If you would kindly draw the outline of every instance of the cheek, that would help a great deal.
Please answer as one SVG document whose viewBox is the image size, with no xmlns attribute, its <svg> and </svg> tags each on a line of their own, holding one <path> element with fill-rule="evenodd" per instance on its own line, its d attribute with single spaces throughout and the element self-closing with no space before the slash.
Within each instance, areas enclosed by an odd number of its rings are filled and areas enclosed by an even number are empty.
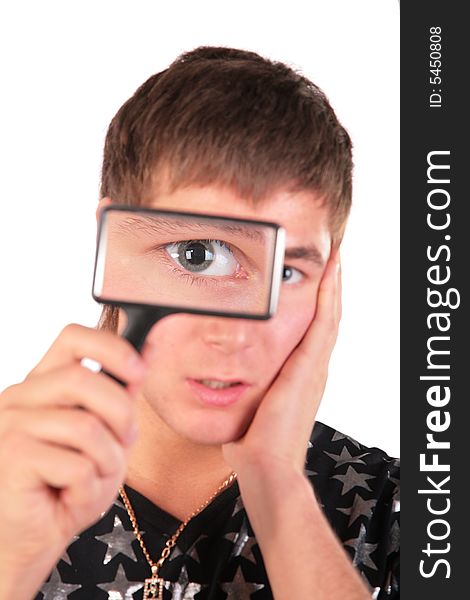
<svg viewBox="0 0 470 600">
<path fill-rule="evenodd" d="M 192 329 L 190 325 L 190 315 L 180 313 L 167 316 L 162 319 L 158 322 L 154 324 L 146 338 L 146 343 L 157 349 L 160 347 L 165 349 L 165 354 L 170 357 L 174 357 L 174 351 L 185 347 L 192 338 Z"/>
<path fill-rule="evenodd" d="M 187 363 L 188 348 L 192 347 L 189 324 L 185 322 L 187 315 L 180 314 L 166 316 L 154 325 L 147 336 L 145 345 L 143 349 L 143 355 L 147 357 L 151 366 L 142 391 L 147 398 L 154 398 L 158 390 L 166 397 L 171 396 L 175 380 L 181 378 L 181 371 Z"/>
<path fill-rule="evenodd" d="M 158 362 L 175 360 L 178 350 L 186 346 L 191 338 L 191 334 L 190 325 L 187 319 L 188 315 L 182 314 L 168 315 L 156 323 L 155 323 L 148 333 L 143 350 L 144 355 L 149 350 L 149 346 L 156 350 L 158 354 Z M 118 330 L 119 335 L 124 331 L 127 320 L 125 312 L 120 309 L 119 313 Z M 162 351 L 158 352 L 159 348 Z"/>
</svg>

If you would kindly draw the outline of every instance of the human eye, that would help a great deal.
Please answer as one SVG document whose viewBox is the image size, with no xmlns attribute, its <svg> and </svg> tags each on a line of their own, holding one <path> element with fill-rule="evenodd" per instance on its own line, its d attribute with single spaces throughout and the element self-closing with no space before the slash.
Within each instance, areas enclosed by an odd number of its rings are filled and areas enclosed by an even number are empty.
<svg viewBox="0 0 470 600">
<path fill-rule="evenodd" d="M 298 283 L 303 280 L 305 276 L 303 272 L 293 267 L 288 265 L 284 265 L 283 276 L 283 283 L 290 285 L 294 285 Z"/>
<path fill-rule="evenodd" d="M 220 240 L 189 240 L 187 241 L 175 242 L 165 246 L 165 250 L 177 264 L 192 273 L 197 273 L 212 276 L 228 276 L 234 274 L 238 263 L 237 262 L 230 247 L 224 242 Z"/>
</svg>

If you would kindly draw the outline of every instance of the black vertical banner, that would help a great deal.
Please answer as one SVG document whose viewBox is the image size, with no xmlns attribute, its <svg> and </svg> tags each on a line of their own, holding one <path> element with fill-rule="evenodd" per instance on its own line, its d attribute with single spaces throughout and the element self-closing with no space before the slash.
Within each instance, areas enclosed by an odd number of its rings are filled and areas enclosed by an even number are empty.
<svg viewBox="0 0 470 600">
<path fill-rule="evenodd" d="M 470 398 L 465 379 L 470 373 L 470 353 L 466 344 L 469 331 L 470 196 L 466 180 L 470 173 L 468 80 L 469 38 L 468 22 L 464 15 L 465 3 L 401 0 L 401 373 L 401 450 L 403 470 L 401 596 L 404 600 L 415 599 L 470 598 L 470 549 L 467 543 L 470 537 L 470 429 L 468 421 Z"/>
</svg>

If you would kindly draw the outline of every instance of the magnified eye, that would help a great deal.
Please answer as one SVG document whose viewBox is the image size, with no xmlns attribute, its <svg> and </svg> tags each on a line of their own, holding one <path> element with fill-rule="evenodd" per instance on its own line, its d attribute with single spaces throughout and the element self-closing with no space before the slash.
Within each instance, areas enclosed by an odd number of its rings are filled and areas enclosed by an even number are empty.
<svg viewBox="0 0 470 600">
<path fill-rule="evenodd" d="M 180 266 L 192 273 L 199 273 L 210 276 L 229 276 L 235 274 L 238 264 L 232 252 L 226 243 L 220 240 L 185 240 L 187 241 L 176 242 L 166 245 L 165 249 L 172 258 Z"/>
</svg>

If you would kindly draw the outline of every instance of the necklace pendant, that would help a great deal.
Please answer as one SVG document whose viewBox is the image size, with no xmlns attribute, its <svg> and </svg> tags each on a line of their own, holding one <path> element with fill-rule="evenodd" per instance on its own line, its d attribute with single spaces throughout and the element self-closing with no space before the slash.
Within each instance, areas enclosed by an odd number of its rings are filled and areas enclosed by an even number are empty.
<svg viewBox="0 0 470 600">
<path fill-rule="evenodd" d="M 156 576 L 152 576 L 151 578 L 145 579 L 144 584 L 143 600 L 163 600 L 163 593 L 164 579 Z"/>
</svg>

